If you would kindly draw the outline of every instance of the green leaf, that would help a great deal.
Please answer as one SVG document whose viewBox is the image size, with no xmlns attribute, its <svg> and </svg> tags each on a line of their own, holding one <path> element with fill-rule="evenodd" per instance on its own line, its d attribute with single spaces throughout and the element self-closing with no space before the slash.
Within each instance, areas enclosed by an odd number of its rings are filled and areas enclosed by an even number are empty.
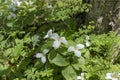
<svg viewBox="0 0 120 80">
<path fill-rule="evenodd" d="M 19 43 L 18 42 L 17 47 L 16 45 L 14 51 L 13 56 L 14 56 L 18 57 L 22 51 L 23 47 L 23 42 Z"/>
<path fill-rule="evenodd" d="M 53 63 L 59 66 L 66 66 L 70 63 L 67 61 L 66 61 L 65 57 L 61 56 L 63 55 L 57 54 L 56 56 L 52 61 Z"/>
<path fill-rule="evenodd" d="M 9 48 L 6 50 L 5 51 L 3 55 L 7 57 L 8 56 L 12 53 L 13 49 L 14 48 Z"/>
<path fill-rule="evenodd" d="M 7 25 L 8 27 L 12 27 L 13 26 L 13 22 L 8 22 Z"/>
<path fill-rule="evenodd" d="M 72 66 L 75 68 L 73 69 L 80 70 L 81 67 L 82 69 L 82 65 L 83 67 L 85 63 L 85 59 L 82 57 L 81 56 L 78 60 L 78 62 L 74 63 L 72 63 Z"/>
<path fill-rule="evenodd" d="M 4 65 L 0 64 L 0 76 L 3 75 L 7 74 L 9 72 L 10 68 L 9 67 L 11 66 L 7 65 Z"/>
<path fill-rule="evenodd" d="M 85 56 L 88 60 L 90 56 L 90 54 L 89 50 L 87 50 L 84 56 L 84 58 Z"/>
<path fill-rule="evenodd" d="M 4 36 L 0 34 L 0 41 L 2 41 L 4 37 Z"/>
<path fill-rule="evenodd" d="M 70 63 L 64 58 L 66 57 L 64 57 L 58 53 L 55 53 L 55 51 L 51 51 L 53 52 L 49 53 L 48 58 L 50 62 L 56 64 L 54 65 L 62 66 L 66 66 Z"/>
<path fill-rule="evenodd" d="M 51 48 L 52 44 L 53 46 L 53 41 L 49 41 L 51 40 L 48 41 L 44 44 L 43 44 L 41 48 L 42 52 L 44 49 L 48 49 Z"/>
<path fill-rule="evenodd" d="M 52 60 L 56 57 L 57 53 L 55 52 L 56 51 L 52 49 L 48 55 L 48 59 L 51 64 L 52 62 Z"/>
<path fill-rule="evenodd" d="M 39 74 L 42 76 L 40 77 L 50 77 L 52 75 L 53 71 L 53 69 L 47 69 L 43 71 L 42 70 Z"/>
<path fill-rule="evenodd" d="M 77 79 L 77 75 L 75 71 L 72 66 L 69 65 L 69 66 L 62 70 L 62 74 L 66 80 L 76 80 Z"/>
<path fill-rule="evenodd" d="M 30 63 L 30 59 L 29 58 L 25 58 L 19 65 L 19 70 L 24 69 L 26 69 L 29 63 Z"/>
<path fill-rule="evenodd" d="M 63 7 L 64 5 L 65 4 L 61 1 L 57 1 L 57 3 L 59 7 Z"/>
</svg>

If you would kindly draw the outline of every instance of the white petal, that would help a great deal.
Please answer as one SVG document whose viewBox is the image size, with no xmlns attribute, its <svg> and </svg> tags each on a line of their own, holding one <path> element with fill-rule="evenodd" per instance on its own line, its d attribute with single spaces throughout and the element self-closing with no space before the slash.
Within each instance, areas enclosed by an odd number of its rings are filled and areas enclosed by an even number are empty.
<svg viewBox="0 0 120 80">
<path fill-rule="evenodd" d="M 75 50 L 73 46 L 71 46 L 68 48 L 68 52 L 70 52 Z"/>
<path fill-rule="evenodd" d="M 37 58 L 41 58 L 43 56 L 42 53 L 38 53 L 34 56 Z"/>
<path fill-rule="evenodd" d="M 89 36 L 87 34 L 86 36 L 86 40 L 89 40 Z"/>
<path fill-rule="evenodd" d="M 50 35 L 52 35 L 52 29 L 50 29 L 47 34 Z"/>
<path fill-rule="evenodd" d="M 81 57 L 81 52 L 77 50 L 74 51 L 74 52 L 77 57 Z"/>
<path fill-rule="evenodd" d="M 16 2 L 18 6 L 22 5 L 20 4 L 22 3 L 18 1 Z"/>
<path fill-rule="evenodd" d="M 112 80 L 118 80 L 118 78 L 112 78 Z"/>
<path fill-rule="evenodd" d="M 118 76 L 120 76 L 120 73 L 118 73 Z"/>
<path fill-rule="evenodd" d="M 59 48 L 61 43 L 59 42 L 61 41 L 56 41 L 58 40 L 54 41 L 53 45 L 54 49 L 55 49 Z"/>
<path fill-rule="evenodd" d="M 82 79 L 81 76 L 77 76 L 77 80 L 81 80 Z"/>
<path fill-rule="evenodd" d="M 44 39 L 49 38 L 49 35 L 48 34 L 44 36 Z"/>
<path fill-rule="evenodd" d="M 85 75 L 85 73 L 81 73 L 81 76 L 84 77 Z"/>
<path fill-rule="evenodd" d="M 45 63 L 46 61 L 46 57 L 43 56 L 41 59 L 42 63 Z"/>
<path fill-rule="evenodd" d="M 113 73 L 107 73 L 106 75 L 106 79 L 112 79 L 112 76 L 111 78 L 112 74 Z"/>
<path fill-rule="evenodd" d="M 68 44 L 67 39 L 66 41 L 65 37 L 61 37 L 60 40 L 62 43 L 67 44 Z"/>
<path fill-rule="evenodd" d="M 50 29 L 44 37 L 45 38 L 43 39 L 48 38 L 52 35 L 52 29 Z"/>
<path fill-rule="evenodd" d="M 50 51 L 47 49 L 46 49 L 42 51 L 44 52 L 42 53 L 46 54 Z"/>
<path fill-rule="evenodd" d="M 86 41 L 86 47 L 89 47 L 90 46 L 90 42 L 88 41 Z"/>
<path fill-rule="evenodd" d="M 49 37 L 52 39 L 57 40 L 59 37 L 60 36 L 56 33 L 54 33 Z"/>
<path fill-rule="evenodd" d="M 77 44 L 76 47 L 78 49 L 83 49 L 84 47 L 84 45 L 82 44 Z"/>
</svg>

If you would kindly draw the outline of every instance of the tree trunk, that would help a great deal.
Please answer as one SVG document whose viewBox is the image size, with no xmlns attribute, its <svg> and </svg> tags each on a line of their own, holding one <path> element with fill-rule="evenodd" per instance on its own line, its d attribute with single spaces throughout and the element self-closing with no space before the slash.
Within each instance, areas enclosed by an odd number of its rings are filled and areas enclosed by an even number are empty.
<svg viewBox="0 0 120 80">
<path fill-rule="evenodd" d="M 99 33 L 105 32 L 110 30 L 117 31 L 119 32 L 120 28 L 120 0 L 86 0 L 86 2 L 90 2 L 88 3 L 92 4 L 92 7 L 90 11 L 87 16 L 89 17 L 87 17 L 90 22 L 91 20 L 95 21 L 96 25 L 96 31 Z"/>
</svg>

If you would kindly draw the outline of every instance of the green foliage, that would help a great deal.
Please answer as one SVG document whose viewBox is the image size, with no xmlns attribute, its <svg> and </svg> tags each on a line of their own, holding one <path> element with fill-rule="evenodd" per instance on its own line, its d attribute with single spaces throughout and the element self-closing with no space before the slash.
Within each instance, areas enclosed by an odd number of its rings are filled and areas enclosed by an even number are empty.
<svg viewBox="0 0 120 80">
<path fill-rule="evenodd" d="M 58 53 L 59 54 L 55 54 L 57 55 L 51 60 L 50 59 L 51 63 L 54 63 L 55 65 L 62 66 L 66 66 L 70 63 L 64 59 L 66 58 L 64 57 Z M 52 56 L 53 53 L 49 54 Z"/>
<path fill-rule="evenodd" d="M 65 78 L 67 80 L 75 80 L 77 76 L 76 72 L 75 72 L 74 68 L 71 67 L 73 66 L 67 66 L 63 71 L 62 69 L 62 74 Z"/>
<path fill-rule="evenodd" d="M 90 22 L 89 25 L 84 25 L 77 31 L 76 22 L 76 18 L 75 18 L 78 13 L 87 12 L 88 12 L 91 5 L 83 2 L 83 0 L 25 0 L 27 1 L 21 0 L 17 2 L 12 2 L 12 0 L 0 0 L 0 79 L 3 80 L 76 80 L 78 75 L 83 72 L 86 74 L 86 78 L 89 80 L 104 80 L 107 72 L 116 72 L 120 71 L 120 61 L 119 63 L 120 58 L 119 51 L 120 37 L 116 36 L 116 33 L 112 32 L 111 32 L 104 34 L 95 34 L 94 31 L 95 29 L 94 22 Z M 51 34 L 47 34 L 50 35 L 48 39 L 44 38 L 47 32 L 50 27 L 55 32 L 59 34 L 60 34 L 59 38 L 52 39 Z M 87 41 L 91 42 L 89 47 L 86 46 L 86 35 L 89 35 L 90 39 Z M 53 45 L 56 41 L 60 42 L 60 44 L 59 48 L 55 49 Z M 77 49 L 75 46 L 78 44 L 83 44 L 85 48 L 81 49 Z M 73 51 L 69 51 L 68 49 L 71 45 L 75 47 Z M 81 56 L 80 57 L 76 56 L 76 51 L 81 52 Z M 45 48 L 50 50 L 46 53 L 44 53 Z M 41 55 L 38 55 L 39 59 L 35 56 L 39 53 Z M 63 39 L 65 38 L 68 43 L 69 44 L 64 44 L 67 43 Z M 43 64 L 44 59 L 47 60 Z M 61 37 L 61 36 L 65 36 L 65 37 Z"/>
</svg>

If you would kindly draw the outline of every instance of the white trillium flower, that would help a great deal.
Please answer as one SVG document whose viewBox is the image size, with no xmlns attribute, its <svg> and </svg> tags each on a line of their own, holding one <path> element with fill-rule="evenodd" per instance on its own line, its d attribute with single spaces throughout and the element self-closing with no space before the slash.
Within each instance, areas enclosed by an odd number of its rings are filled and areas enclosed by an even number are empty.
<svg viewBox="0 0 120 80">
<path fill-rule="evenodd" d="M 117 80 L 118 80 L 119 75 L 114 73 L 107 73 L 106 75 L 106 79 Z"/>
<path fill-rule="evenodd" d="M 118 73 L 118 76 L 120 76 L 120 73 Z"/>
<path fill-rule="evenodd" d="M 54 49 L 58 49 L 60 47 L 61 43 L 66 44 L 68 44 L 67 39 L 66 41 L 65 37 L 61 37 L 56 33 L 52 33 L 52 29 L 50 29 L 44 37 L 44 39 L 49 38 L 53 39 L 54 40 L 53 45 Z"/>
<path fill-rule="evenodd" d="M 88 35 L 86 35 L 86 47 L 89 47 L 90 45 L 89 39 L 90 39 Z"/>
<path fill-rule="evenodd" d="M 77 76 L 77 80 L 81 80 L 82 79 L 81 76 Z"/>
<path fill-rule="evenodd" d="M 55 40 L 53 44 L 54 49 L 56 49 L 60 47 L 61 43 L 66 44 L 68 44 L 67 39 L 66 41 L 65 37 L 61 37 L 56 33 L 55 33 L 50 37 Z"/>
<path fill-rule="evenodd" d="M 86 80 L 85 77 L 85 73 L 81 73 L 81 75 L 79 76 L 77 76 L 77 80 Z"/>
<path fill-rule="evenodd" d="M 111 79 L 112 78 L 111 73 L 107 73 L 106 75 L 106 79 Z"/>
<path fill-rule="evenodd" d="M 81 52 L 79 50 L 84 48 L 84 45 L 82 44 L 78 44 L 74 47 L 75 46 L 71 46 L 68 48 L 68 52 L 72 52 L 73 51 L 77 57 L 81 57 Z"/>
<path fill-rule="evenodd" d="M 20 6 L 22 2 L 21 2 L 18 0 L 12 0 L 12 3 L 17 6 Z"/>
<path fill-rule="evenodd" d="M 21 4 L 22 3 L 18 1 L 16 2 L 17 6 L 20 6 Z"/>
<path fill-rule="evenodd" d="M 38 53 L 34 56 L 37 58 L 41 58 L 42 63 L 45 63 L 46 61 L 46 55 L 49 51 L 50 50 L 46 49 L 45 50 L 44 49 L 42 53 Z"/>
</svg>

